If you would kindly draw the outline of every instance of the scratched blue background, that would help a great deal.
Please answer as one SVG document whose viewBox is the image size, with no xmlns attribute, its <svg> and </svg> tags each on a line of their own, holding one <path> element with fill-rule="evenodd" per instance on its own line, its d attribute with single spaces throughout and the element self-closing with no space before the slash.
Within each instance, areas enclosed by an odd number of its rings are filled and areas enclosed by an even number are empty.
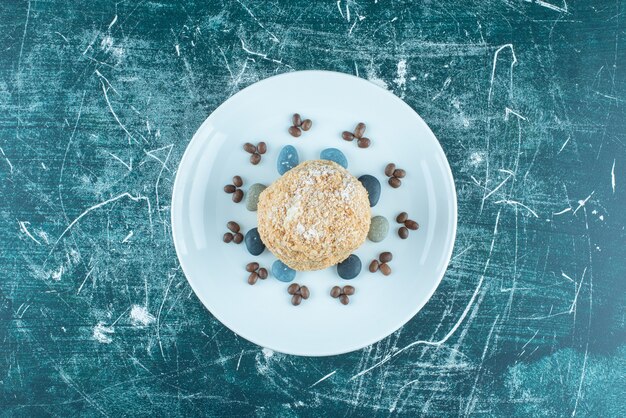
<svg viewBox="0 0 626 418">
<path fill-rule="evenodd" d="M 255 2 L 249 1 L 4 1 L 0 5 L 0 410 L 7 415 L 75 415 L 386 416 L 390 415 L 625 416 L 626 360 L 625 322 L 626 274 L 626 47 L 625 2 L 521 1 L 326 1 Z M 382 342 L 347 355 L 320 359 L 285 356 L 248 343 L 226 329 L 202 307 L 185 280 L 172 247 L 169 204 L 176 168 L 189 139 L 208 114 L 233 93 L 272 74 L 305 69 L 326 69 L 356 74 L 388 89 L 407 101 L 429 124 L 441 142 L 455 175 L 459 202 L 459 230 L 452 263 L 435 296 L 409 324 Z"/>
</svg>

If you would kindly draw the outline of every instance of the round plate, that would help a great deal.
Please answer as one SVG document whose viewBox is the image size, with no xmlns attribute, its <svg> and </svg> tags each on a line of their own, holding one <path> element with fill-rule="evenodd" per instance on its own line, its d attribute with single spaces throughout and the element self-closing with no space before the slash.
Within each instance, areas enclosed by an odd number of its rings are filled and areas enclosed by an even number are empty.
<svg viewBox="0 0 626 418">
<path fill-rule="evenodd" d="M 172 226 L 174 242 L 183 271 L 197 296 L 216 318 L 238 335 L 261 346 L 284 353 L 311 356 L 335 355 L 356 350 L 381 340 L 401 327 L 425 305 L 441 281 L 451 256 L 456 232 L 456 195 L 452 174 L 443 150 L 427 125 L 407 104 L 389 92 L 365 80 L 345 74 L 322 71 L 302 71 L 275 76 L 253 84 L 228 99 L 209 116 L 191 140 L 178 169 L 172 197 Z M 247 211 L 244 201 L 236 205 L 222 189 L 237 174 L 244 179 L 244 193 L 252 183 L 270 184 L 278 178 L 276 161 L 281 148 L 288 144 L 295 145 L 301 160 L 318 159 L 323 148 L 339 148 L 348 158 L 348 170 L 357 177 L 368 173 L 378 178 L 382 186 L 381 200 L 372 210 L 372 215 L 383 215 L 390 221 L 389 237 L 378 243 L 367 242 L 355 251 L 364 264 L 361 274 L 351 281 L 339 279 L 334 267 L 322 271 L 298 272 L 295 281 L 310 288 L 310 298 L 297 307 L 291 305 L 286 284 L 270 277 L 251 286 L 247 284 L 246 263 L 256 261 L 268 269 L 276 258 L 267 250 L 258 257 L 250 256 L 244 244 L 222 243 L 227 221 L 237 221 L 245 232 L 256 226 L 256 213 Z M 350 130 L 360 121 L 367 124 L 366 136 L 373 142 L 368 149 L 359 149 L 355 142 L 342 141 L 341 131 Z M 398 238 L 395 217 L 404 210 L 421 225 L 405 241 Z M 368 272 L 368 264 L 383 251 L 391 251 L 394 257 L 390 265 L 393 271 L 390 276 Z M 246 142 L 266 141 L 269 149 L 258 166 L 253 166 L 241 146 Z M 313 128 L 297 139 L 287 133 L 294 111 L 313 121 Z M 390 161 L 408 172 L 399 189 L 390 188 L 383 170 Z M 332 286 L 351 284 L 357 289 L 347 306 L 329 296 Z"/>
</svg>

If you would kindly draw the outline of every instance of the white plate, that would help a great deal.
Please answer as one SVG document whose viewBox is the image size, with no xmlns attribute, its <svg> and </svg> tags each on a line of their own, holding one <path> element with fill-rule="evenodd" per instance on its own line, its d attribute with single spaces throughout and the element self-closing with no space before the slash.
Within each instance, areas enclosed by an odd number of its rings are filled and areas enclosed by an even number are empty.
<svg viewBox="0 0 626 418">
<path fill-rule="evenodd" d="M 389 92 L 365 80 L 345 74 L 322 71 L 303 71 L 280 75 L 258 82 L 239 92 L 218 107 L 203 123 L 188 146 L 178 169 L 172 197 L 172 228 L 175 247 L 184 272 L 193 290 L 212 314 L 235 333 L 256 344 L 284 353 L 311 356 L 335 355 L 356 350 L 381 340 L 401 327 L 425 305 L 441 281 L 451 256 L 456 232 L 456 196 L 453 178 L 446 158 L 437 140 L 425 122 L 404 102 Z M 256 226 L 256 213 L 247 211 L 244 202 L 236 205 L 222 189 L 237 174 L 244 179 L 244 189 L 256 182 L 268 185 L 278 178 L 276 159 L 281 148 L 288 144 L 296 146 L 301 161 L 318 158 L 323 148 L 334 147 L 344 152 L 349 162 L 348 170 L 356 176 L 372 174 L 382 183 L 381 199 L 371 214 L 386 216 L 391 226 L 389 236 L 380 243 L 367 242 L 355 252 L 362 259 L 363 269 L 358 277 L 350 281 L 339 279 L 334 268 L 312 272 L 298 272 L 295 281 L 310 288 L 311 296 L 298 307 L 291 306 L 286 284 L 271 277 L 252 286 L 247 284 L 246 263 L 256 261 L 269 269 L 275 258 L 267 249 L 259 258 L 249 255 L 244 244 L 222 243 L 226 221 L 235 220 L 245 232 Z M 341 139 L 341 131 L 352 130 L 360 120 L 367 124 L 366 136 L 372 139 L 371 148 L 363 149 Z M 367 265 L 382 251 L 393 252 L 392 273 L 389 277 L 368 272 Z M 397 235 L 396 214 L 405 211 L 422 226 L 403 241 Z M 267 141 L 268 151 L 258 166 L 251 165 L 241 146 L 246 142 Z M 291 116 L 295 112 L 313 120 L 313 128 L 296 139 L 287 134 Z M 382 170 L 389 161 L 408 171 L 401 188 L 391 189 Z M 346 307 L 328 295 L 332 286 L 347 284 L 355 286 L 356 293 Z"/>
</svg>

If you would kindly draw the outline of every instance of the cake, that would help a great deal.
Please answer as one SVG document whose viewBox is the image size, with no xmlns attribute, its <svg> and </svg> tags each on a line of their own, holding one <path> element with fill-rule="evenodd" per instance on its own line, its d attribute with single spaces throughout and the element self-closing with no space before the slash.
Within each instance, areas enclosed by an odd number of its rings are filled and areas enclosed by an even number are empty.
<svg viewBox="0 0 626 418">
<path fill-rule="evenodd" d="M 287 172 L 260 194 L 258 204 L 258 231 L 263 242 L 272 253 L 290 268 L 301 271 L 323 269 L 334 265 L 344 260 L 366 240 L 370 224 L 370 206 L 367 192 L 361 183 L 345 169 L 335 162 L 324 160 L 311 160 L 302 163 Z"/>
</svg>

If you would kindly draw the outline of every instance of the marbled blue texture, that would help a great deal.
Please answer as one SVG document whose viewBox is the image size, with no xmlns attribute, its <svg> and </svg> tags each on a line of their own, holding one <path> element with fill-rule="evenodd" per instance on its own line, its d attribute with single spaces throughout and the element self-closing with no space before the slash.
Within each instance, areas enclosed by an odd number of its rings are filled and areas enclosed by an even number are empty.
<svg viewBox="0 0 626 418">
<path fill-rule="evenodd" d="M 0 327 L 0 410 L 8 416 L 396 416 L 625 416 L 626 343 L 623 316 L 626 293 L 626 147 L 625 6 L 623 2 L 524 1 L 436 2 L 378 1 L 281 2 L 223 1 L 9 1 L 0 2 Z M 355 353 L 319 359 L 288 356 L 259 347 L 232 333 L 207 311 L 192 292 L 177 261 L 171 239 L 170 202 L 173 178 L 187 143 L 208 114 L 231 95 L 254 82 L 279 73 L 308 69 L 325 69 L 354 74 L 394 92 L 419 113 L 438 137 L 454 172 L 459 204 L 458 234 L 451 265 L 436 292 L 418 315 L 390 337 Z"/>
</svg>

